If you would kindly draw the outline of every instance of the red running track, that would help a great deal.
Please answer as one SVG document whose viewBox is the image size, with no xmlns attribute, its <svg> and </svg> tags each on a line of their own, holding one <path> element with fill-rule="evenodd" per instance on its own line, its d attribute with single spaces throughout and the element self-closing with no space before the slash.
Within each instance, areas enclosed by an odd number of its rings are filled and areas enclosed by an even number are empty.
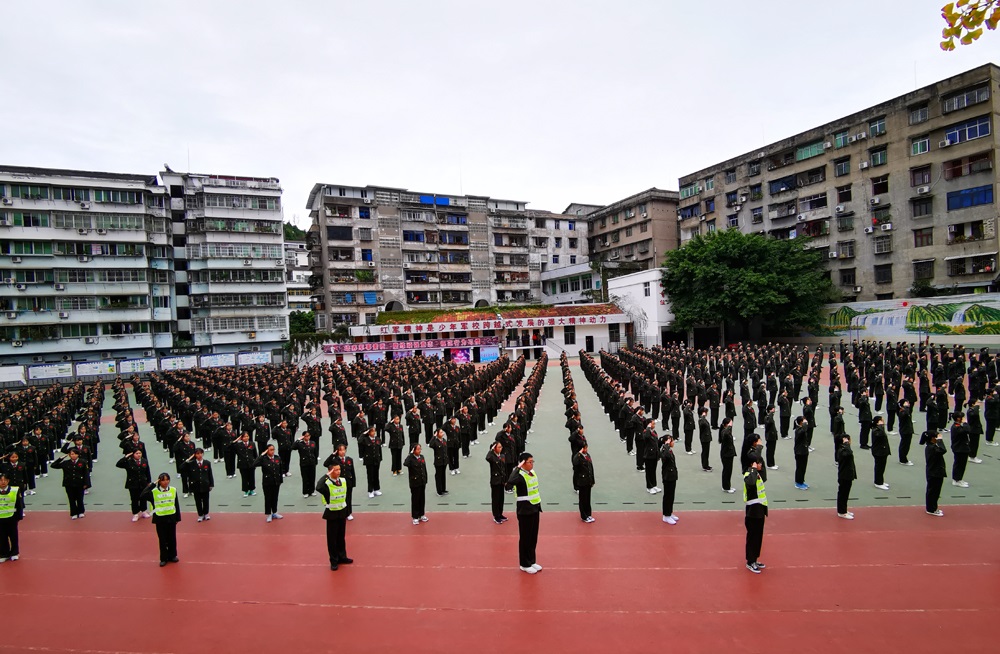
<svg viewBox="0 0 1000 654">
<path fill-rule="evenodd" d="M 198 524 L 189 513 L 179 527 L 179 563 L 158 568 L 155 534 L 147 520 L 133 525 L 126 514 L 95 512 L 74 523 L 62 512 L 31 513 L 21 525 L 22 560 L 0 565 L 0 605 L 5 606 L 0 652 L 365 652 L 508 652 L 522 642 L 537 652 L 759 652 L 996 652 L 995 627 L 1000 611 L 1000 506 L 945 507 L 946 518 L 931 518 L 918 508 L 858 508 L 856 521 L 838 520 L 831 510 L 777 510 L 768 519 L 762 558 L 769 568 L 759 576 L 744 569 L 742 512 L 690 512 L 674 527 L 660 522 L 656 513 L 603 513 L 589 526 L 568 512 L 542 514 L 538 560 L 546 569 L 531 577 L 516 569 L 516 523 L 496 527 L 486 514 L 436 513 L 427 524 L 412 527 L 406 514 L 360 514 L 348 527 L 348 552 L 357 562 L 332 573 L 326 561 L 323 525 L 320 515 L 296 514 L 269 525 L 257 514 L 218 514 L 211 522 Z"/>
</svg>

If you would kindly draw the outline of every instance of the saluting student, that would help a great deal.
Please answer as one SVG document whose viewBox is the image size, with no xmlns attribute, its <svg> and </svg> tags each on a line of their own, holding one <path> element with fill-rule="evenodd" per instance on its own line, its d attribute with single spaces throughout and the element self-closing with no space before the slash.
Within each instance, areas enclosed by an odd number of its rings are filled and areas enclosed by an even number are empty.
<svg viewBox="0 0 1000 654">
<path fill-rule="evenodd" d="M 491 504 L 493 519 L 496 524 L 501 524 L 509 520 L 503 515 L 504 497 L 504 485 L 507 478 L 505 456 L 502 442 L 495 441 L 485 458 L 490 467 L 490 478 Z"/>
<path fill-rule="evenodd" d="M 210 511 L 210 494 L 214 487 L 214 476 L 211 462 L 204 457 L 204 449 L 196 448 L 193 454 L 185 460 L 183 466 L 191 491 L 194 497 L 198 517 L 196 521 L 201 522 L 211 520 Z"/>
<path fill-rule="evenodd" d="M 262 485 L 264 496 L 264 510 L 266 517 L 266 522 L 270 523 L 274 519 L 283 519 L 282 515 L 277 512 L 279 492 L 284 476 L 281 459 L 275 453 L 275 448 L 273 444 L 269 444 L 266 451 L 254 461 L 254 467 L 260 467 L 262 471 Z"/>
<path fill-rule="evenodd" d="M 581 449 L 573 456 L 573 488 L 579 492 L 579 509 L 582 522 L 592 523 L 596 520 L 592 517 L 591 495 L 592 487 L 596 484 L 592 459 L 588 452 L 588 446 L 586 442 Z M 652 466 L 655 474 L 655 461 L 646 465 Z"/>
<path fill-rule="evenodd" d="M 168 562 L 178 562 L 176 534 L 176 525 L 181 519 L 180 507 L 176 489 L 170 485 L 170 474 L 161 472 L 155 484 L 149 484 L 141 496 L 153 504 L 153 516 L 152 521 L 156 529 L 159 545 L 159 562 L 160 568 L 166 566 Z"/>
<path fill-rule="evenodd" d="M 353 559 L 347 557 L 346 550 L 346 524 L 349 505 L 347 481 L 341 477 L 341 464 L 335 459 L 330 463 L 327 474 L 316 484 L 316 491 L 322 495 L 324 502 L 324 509 L 323 518 L 326 522 L 327 547 L 331 570 L 336 571 L 340 565 L 353 563 Z"/>
<path fill-rule="evenodd" d="M 542 510 L 538 485 L 538 477 L 534 470 L 534 459 L 530 452 L 524 452 L 520 455 L 518 465 L 508 479 L 506 486 L 514 490 L 516 497 L 516 507 L 519 529 L 519 567 L 521 571 L 532 575 L 542 570 L 542 566 L 536 563 L 536 550 L 538 535 L 540 514 Z"/>
<path fill-rule="evenodd" d="M 425 495 L 428 479 L 426 462 L 421 453 L 421 446 L 419 443 L 414 445 L 409 454 L 402 465 L 407 468 L 411 498 L 411 517 L 414 525 L 428 521 L 425 511 Z"/>
</svg>

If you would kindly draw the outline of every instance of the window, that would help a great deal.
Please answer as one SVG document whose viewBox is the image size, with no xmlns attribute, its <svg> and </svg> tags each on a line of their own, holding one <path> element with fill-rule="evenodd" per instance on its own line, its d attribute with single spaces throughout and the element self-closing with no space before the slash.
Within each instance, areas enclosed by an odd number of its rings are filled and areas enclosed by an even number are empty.
<svg viewBox="0 0 1000 654">
<path fill-rule="evenodd" d="M 824 152 L 823 141 L 822 140 L 800 147 L 796 148 L 795 159 L 796 161 L 800 161 L 820 155 Z"/>
<path fill-rule="evenodd" d="M 559 219 L 555 219 L 554 222 L 554 229 L 556 230 L 560 230 L 561 228 L 561 224 L 560 226 L 561 221 Z"/>
<path fill-rule="evenodd" d="M 911 201 L 911 216 L 914 218 L 919 218 L 929 216 L 932 214 L 932 210 L 933 198 L 921 198 Z"/>
<path fill-rule="evenodd" d="M 94 202 L 101 203 L 130 204 L 142 204 L 142 193 L 134 191 L 113 190 L 107 189 L 94 189 Z"/>
<path fill-rule="evenodd" d="M 879 301 L 892 300 L 894 295 L 891 291 L 887 293 L 875 293 L 875 299 Z"/>
<path fill-rule="evenodd" d="M 364 261 L 369 262 L 373 261 L 373 251 L 370 249 L 361 249 L 361 260 Z"/>
<path fill-rule="evenodd" d="M 601 218 L 600 221 L 600 228 L 605 228 L 607 225 L 607 219 L 605 218 Z"/>
<path fill-rule="evenodd" d="M 872 213 L 872 221 L 873 225 L 880 225 L 891 222 L 891 210 L 888 208 L 875 208 Z"/>
<path fill-rule="evenodd" d="M 589 275 L 581 277 L 581 286 L 582 290 L 592 290 L 592 279 Z M 550 327 L 546 329 L 553 329 Z"/>
<path fill-rule="evenodd" d="M 578 238 L 569 238 L 568 241 L 568 247 L 571 249 L 577 249 L 578 247 Z"/>
<path fill-rule="evenodd" d="M 797 188 L 796 175 L 791 175 L 786 177 L 769 182 L 769 191 L 770 195 L 774 195 Z"/>
<path fill-rule="evenodd" d="M 632 229 L 633 228 L 629 227 L 625 229 L 625 237 L 631 237 L 632 235 Z"/>
<path fill-rule="evenodd" d="M 927 227 L 919 229 L 913 231 L 914 237 L 914 248 L 933 246 L 933 227 Z"/>
<path fill-rule="evenodd" d="M 838 203 L 849 203 L 852 199 L 852 186 L 853 185 L 849 184 L 844 186 L 836 187 Z"/>
<path fill-rule="evenodd" d="M 403 238 L 404 242 L 425 242 L 424 231 L 415 231 L 403 230 Z M 500 237 L 500 234 L 495 234 L 495 237 Z"/>
<path fill-rule="evenodd" d="M 639 225 L 640 233 L 644 233 L 648 232 L 649 226 L 649 222 L 644 222 Z"/>
<path fill-rule="evenodd" d="M 53 199 L 58 200 L 73 201 L 78 202 L 85 201 L 89 201 L 90 197 L 90 193 L 88 189 L 70 188 L 62 188 L 58 187 L 52 189 L 52 195 Z"/>
<path fill-rule="evenodd" d="M 709 177 L 705 179 L 705 191 L 709 191 L 714 189 L 714 177 Z"/>
<path fill-rule="evenodd" d="M 580 277 L 574 277 L 570 279 L 570 291 L 577 292 L 581 290 Z"/>
<path fill-rule="evenodd" d="M 643 288 L 644 296 L 646 297 L 650 297 L 651 293 L 651 283 L 649 282 L 644 282 L 643 284 Z"/>
<path fill-rule="evenodd" d="M 559 280 L 559 293 L 569 293 L 569 280 L 564 278 L 564 279 Z"/>
<path fill-rule="evenodd" d="M 892 283 L 893 279 L 892 274 L 892 264 L 885 264 L 881 265 L 876 265 L 874 268 L 875 283 L 880 284 L 885 284 Z"/>
<path fill-rule="evenodd" d="M 577 256 L 575 255 L 570 255 L 569 260 L 570 258 L 570 265 L 575 265 L 577 262 Z"/>
<path fill-rule="evenodd" d="M 611 220 L 612 224 L 615 224 L 619 223 L 620 219 L 620 215 L 616 213 L 611 216 Z"/>
<path fill-rule="evenodd" d="M 715 197 L 709 198 L 705 200 L 705 213 L 711 213 L 715 211 Z"/>
<path fill-rule="evenodd" d="M 987 204 L 992 204 L 994 200 L 993 185 L 986 185 L 978 187 L 951 192 L 947 194 L 947 208 L 949 211 Z"/>
<path fill-rule="evenodd" d="M 823 193 L 805 197 L 799 199 L 799 207 L 801 211 L 811 211 L 823 208 L 828 206 L 827 197 L 827 193 Z"/>
<path fill-rule="evenodd" d="M 946 138 L 950 145 L 956 144 L 990 135 L 990 121 L 989 116 L 983 116 L 978 118 L 947 128 L 945 134 Z"/>
<path fill-rule="evenodd" d="M 928 106 L 926 105 L 920 105 L 922 106 L 911 107 L 909 113 L 909 125 L 915 125 L 927 121 L 929 117 Z"/>
<path fill-rule="evenodd" d="M 750 201 L 756 201 L 761 200 L 763 197 L 762 185 L 758 183 L 750 186 Z"/>
<path fill-rule="evenodd" d="M 358 236 L 359 240 L 364 241 L 372 241 L 372 232 L 371 228 L 358 228 Z"/>
<path fill-rule="evenodd" d="M 560 237 L 555 237 L 554 240 L 554 245 L 557 249 L 562 247 L 562 238 Z"/>
<path fill-rule="evenodd" d="M 679 199 L 683 200 L 684 199 L 695 195 L 701 192 L 701 189 L 697 182 L 684 186 L 682 186 L 679 192 Z"/>
<path fill-rule="evenodd" d="M 575 231 L 575 221 L 570 220 L 572 221 L 567 221 L 567 230 L 570 231 Z"/>
<path fill-rule="evenodd" d="M 892 252 L 892 235 L 890 234 L 875 236 L 873 240 L 875 254 L 887 254 Z"/>
<path fill-rule="evenodd" d="M 559 262 L 559 255 L 557 254 L 553 254 L 551 263 L 556 264 L 560 263 Z"/>
<path fill-rule="evenodd" d="M 869 122 L 869 134 L 873 137 L 882 135 L 886 133 L 885 117 L 883 116 L 874 119 Z"/>
<path fill-rule="evenodd" d="M 728 227 L 733 228 L 737 228 L 739 224 L 738 214 L 732 214 L 727 216 L 727 221 Z"/>
<path fill-rule="evenodd" d="M 847 231 L 853 231 L 854 227 L 854 216 L 838 216 L 837 220 L 838 224 L 838 231 L 842 232 Z"/>
<path fill-rule="evenodd" d="M 736 204 L 738 204 L 738 193 L 735 191 L 726 193 L 726 206 L 731 207 Z"/>
<path fill-rule="evenodd" d="M 716 231 L 716 224 L 715 220 L 711 220 L 706 223 L 707 233 L 711 233 Z"/>
<path fill-rule="evenodd" d="M 753 224 L 759 224 L 763 222 L 763 207 L 756 207 L 751 209 L 751 220 Z"/>
<path fill-rule="evenodd" d="M 759 161 L 758 161 L 748 163 L 748 176 L 756 176 L 760 175 L 761 169 L 761 165 Z"/>
<path fill-rule="evenodd" d="M 850 174 L 850 157 L 846 157 L 833 161 L 835 178 L 836 177 L 844 176 Z"/>
<path fill-rule="evenodd" d="M 931 178 L 931 166 L 928 165 L 917 168 L 913 168 L 910 172 L 911 182 L 911 187 L 912 187 L 930 184 Z"/>
<path fill-rule="evenodd" d="M 925 261 L 918 261 L 913 263 L 913 276 L 915 280 L 929 280 L 934 278 L 934 260 L 927 260 Z"/>
<path fill-rule="evenodd" d="M 48 227 L 50 223 L 50 217 L 48 213 L 16 212 L 13 215 L 13 225 L 19 227 Z"/>
<path fill-rule="evenodd" d="M 929 152 L 929 138 L 926 134 L 922 136 L 911 138 L 911 155 L 915 156 Z"/>
<path fill-rule="evenodd" d="M 947 113 L 961 109 L 978 103 L 985 102 L 989 99 L 989 85 L 984 85 L 977 88 L 962 92 L 958 94 L 947 98 L 943 101 L 942 112 Z"/>
<path fill-rule="evenodd" d="M 839 271 L 839 277 L 840 285 L 845 286 L 854 286 L 856 283 L 856 268 L 846 268 Z"/>
<path fill-rule="evenodd" d="M 889 192 L 888 175 L 883 175 L 883 176 L 872 178 L 871 182 L 872 184 L 872 194 L 877 195 L 884 194 Z"/>
<path fill-rule="evenodd" d="M 849 240 L 847 241 L 842 241 L 838 242 L 837 247 L 838 257 L 843 259 L 854 258 L 855 254 L 855 240 Z"/>
<path fill-rule="evenodd" d="M 981 172 L 987 172 L 992 170 L 993 166 L 992 155 L 992 151 L 989 151 L 945 162 L 944 167 L 944 176 L 947 181 L 952 179 Z"/>
<path fill-rule="evenodd" d="M 575 326 L 566 326 L 563 328 L 564 338 L 564 345 L 575 345 Z"/>
<path fill-rule="evenodd" d="M 840 132 L 836 133 L 834 137 L 834 145 L 837 149 L 845 147 L 849 144 L 849 132 L 847 130 Z"/>
<path fill-rule="evenodd" d="M 887 148 L 885 146 L 871 150 L 869 153 L 871 166 L 874 167 L 884 165 L 887 163 Z"/>
<path fill-rule="evenodd" d="M 725 170 L 725 184 L 732 184 L 736 182 L 737 178 L 737 174 L 735 169 Z"/>
</svg>

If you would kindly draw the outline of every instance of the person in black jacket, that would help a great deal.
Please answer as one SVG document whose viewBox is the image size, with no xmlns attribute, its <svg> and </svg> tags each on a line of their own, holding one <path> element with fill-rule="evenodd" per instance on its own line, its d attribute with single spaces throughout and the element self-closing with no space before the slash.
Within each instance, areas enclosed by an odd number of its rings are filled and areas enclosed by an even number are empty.
<svg viewBox="0 0 1000 654">
<path fill-rule="evenodd" d="M 504 485 L 507 477 L 505 455 L 503 449 L 503 444 L 496 440 L 485 457 L 490 467 L 491 508 L 494 522 L 499 525 L 509 520 L 503 515 L 504 499 Z"/>
<path fill-rule="evenodd" d="M 132 511 L 132 522 L 137 522 L 140 518 L 149 518 L 146 502 L 140 498 L 144 490 L 151 482 L 151 475 L 148 463 L 140 449 L 136 449 L 124 456 L 116 463 L 116 467 L 124 469 L 126 473 L 125 488 L 129 491 Z"/>
<path fill-rule="evenodd" d="M 391 455 L 391 475 L 397 476 L 402 474 L 402 451 L 405 445 L 405 439 L 399 415 L 395 415 L 385 428 L 388 435 L 388 444 Z"/>
<path fill-rule="evenodd" d="M 519 529 L 519 564 L 520 570 L 529 574 L 535 574 L 543 569 L 536 561 L 536 549 L 539 530 L 540 515 L 542 509 L 538 485 L 538 477 L 534 470 L 534 459 L 530 452 L 522 452 L 519 458 L 519 463 L 507 481 L 506 486 L 514 490 L 516 498 L 516 511 Z"/>
<path fill-rule="evenodd" d="M 339 565 L 353 563 L 353 559 L 347 557 L 346 550 L 346 522 L 349 518 L 348 513 L 350 506 L 350 501 L 345 493 L 344 499 L 331 499 L 332 495 L 348 482 L 341 477 L 341 456 L 332 455 L 327 459 L 328 471 L 317 484 L 315 490 L 321 494 L 325 505 L 323 518 L 326 522 L 327 547 L 331 570 L 336 571 Z M 347 447 L 342 444 L 338 448 L 338 453 L 343 454 Z"/>
<path fill-rule="evenodd" d="M 954 417 L 954 422 L 951 428 L 951 449 L 954 455 L 954 460 L 952 470 L 952 485 L 964 488 L 969 487 L 969 483 L 963 480 L 971 449 L 970 445 L 969 428 L 965 421 L 963 412 L 955 412 Z"/>
<path fill-rule="evenodd" d="M 926 481 L 925 509 L 927 514 L 938 517 L 943 517 L 944 513 L 937 507 L 944 479 L 947 477 L 947 466 L 944 457 L 947 451 L 940 434 L 935 430 L 930 430 L 923 433 L 920 440 L 920 444 L 925 446 Z"/>
<path fill-rule="evenodd" d="M 70 515 L 72 520 L 85 517 L 84 494 L 91 484 L 89 468 L 88 463 L 81 458 L 78 451 L 75 447 L 69 449 L 67 456 L 61 456 L 52 463 L 51 467 L 63 470 L 63 485 L 68 499 Z"/>
<path fill-rule="evenodd" d="M 366 469 L 367 485 L 369 498 L 383 495 L 380 489 L 379 473 L 382 457 L 382 438 L 378 436 L 376 427 L 372 426 L 359 437 L 359 451 Z"/>
<path fill-rule="evenodd" d="M 759 562 L 765 523 L 768 512 L 766 493 L 763 480 L 760 473 L 763 466 L 759 458 L 755 458 L 751 463 L 748 471 L 744 473 L 744 487 L 746 542 L 745 546 L 746 568 L 757 575 L 767 566 Z M 800 422 L 805 418 L 799 417 Z"/>
<path fill-rule="evenodd" d="M 908 457 L 913 435 L 912 408 L 907 400 L 904 399 L 899 405 L 898 414 L 898 428 L 900 439 L 898 450 L 899 464 L 906 466 L 913 466 Z"/>
<path fill-rule="evenodd" d="M 356 486 L 356 475 L 353 458 L 346 455 L 347 443 L 342 443 L 337 446 L 335 453 L 330 455 L 323 464 L 328 470 L 336 462 L 340 467 L 340 475 L 347 483 L 347 494 L 346 521 L 353 521 L 352 502 L 353 494 L 353 490 Z"/>
<path fill-rule="evenodd" d="M 662 492 L 657 482 L 657 464 L 659 460 L 659 438 L 656 432 L 656 420 L 649 418 L 637 440 L 639 455 L 644 459 L 644 466 L 646 489 L 649 494 L 656 494 Z"/>
<path fill-rule="evenodd" d="M 588 447 L 585 443 L 582 448 L 573 456 L 573 488 L 579 492 L 579 509 L 582 522 L 591 523 L 596 520 L 592 517 L 591 495 L 592 489 L 596 482 L 594 472 L 593 462 L 588 452 Z M 655 476 L 655 459 L 652 464 L 646 463 L 653 466 Z M 654 425 L 656 420 L 650 420 Z"/>
<path fill-rule="evenodd" d="M 211 462 L 204 458 L 204 449 L 196 448 L 193 454 L 184 461 L 182 466 L 190 489 L 194 497 L 199 522 L 211 520 L 210 511 L 210 493 L 214 488 L 214 477 Z"/>
<path fill-rule="evenodd" d="M 888 438 L 885 430 L 883 416 L 875 416 L 872 424 L 871 437 L 871 452 L 874 459 L 875 466 L 874 475 L 874 483 L 875 487 L 884 490 L 889 490 L 889 485 L 885 482 L 884 475 L 888 458 L 891 454 Z"/>
<path fill-rule="evenodd" d="M 169 562 L 178 562 L 176 534 L 176 524 L 181 521 L 181 515 L 178 495 L 176 489 L 170 486 L 170 476 L 166 473 L 161 473 L 156 483 L 150 483 L 143 492 L 142 498 L 152 504 L 154 508 L 152 521 L 156 529 L 159 543 L 159 564 L 162 568 Z M 173 502 L 168 501 L 172 495 Z"/>
<path fill-rule="evenodd" d="M 18 523 L 23 518 L 24 508 L 24 497 L 20 490 L 11 485 L 11 479 L 4 473 L 0 471 L 0 563 L 19 560 L 19 546 Z M 6 511 L 2 506 L 7 506 Z"/>
<path fill-rule="evenodd" d="M 675 441 L 672 434 L 665 437 L 665 443 L 660 447 L 661 473 L 663 486 L 662 521 L 672 525 L 678 521 L 678 517 L 673 510 L 678 472 L 673 449 Z"/>
<path fill-rule="evenodd" d="M 256 482 L 254 464 L 258 456 L 258 452 L 254 443 L 250 441 L 249 433 L 245 432 L 238 439 L 227 446 L 234 453 L 237 466 L 241 476 L 241 488 L 244 497 L 256 495 Z"/>
<path fill-rule="evenodd" d="M 736 448 L 732 431 L 732 422 L 730 418 L 725 418 L 722 423 L 719 433 L 720 455 L 722 466 L 721 482 L 724 492 L 732 494 L 735 490 L 732 485 L 732 475 L 735 458 L 737 454 Z M 773 404 L 769 413 L 765 419 L 773 417 Z M 769 454 L 771 454 L 770 449 L 773 445 L 769 446 Z M 773 418 L 771 421 L 773 428 Z M 775 438 L 774 442 L 776 442 L 776 433 Z"/>
<path fill-rule="evenodd" d="M 709 458 L 712 435 L 710 422 L 708 418 L 708 409 L 702 408 L 698 411 L 699 417 L 698 421 L 699 435 L 699 439 L 701 446 L 701 463 L 704 472 L 710 472 L 714 469 L 710 465 Z"/>
<path fill-rule="evenodd" d="M 270 523 L 274 519 L 283 519 L 282 515 L 277 512 L 279 493 L 284 474 L 281 460 L 275 453 L 275 448 L 273 444 L 269 444 L 265 452 L 254 461 L 253 468 L 260 467 L 262 471 L 262 485 L 264 496 L 264 512 L 266 516 L 266 522 Z"/>
<path fill-rule="evenodd" d="M 402 465 L 407 468 L 411 498 L 411 512 L 412 524 L 417 525 L 428 520 L 425 511 L 425 495 L 428 478 L 426 462 L 421 453 L 421 447 L 419 443 L 414 445 Z M 398 423 L 398 416 L 394 416 L 394 421 Z"/>
<path fill-rule="evenodd" d="M 854 520 L 854 514 L 848 510 L 848 501 L 853 482 L 857 477 L 853 451 L 850 445 L 850 436 L 842 433 L 841 438 L 842 442 L 837 451 L 838 478 L 837 511 L 839 517 L 850 520 Z"/>
<path fill-rule="evenodd" d="M 307 430 L 302 432 L 300 439 L 293 443 L 292 449 L 298 451 L 300 464 L 300 474 L 302 478 L 302 493 L 304 498 L 316 495 L 315 487 L 316 483 L 316 469 L 318 461 L 318 440 L 313 437 L 313 432 Z"/>
<path fill-rule="evenodd" d="M 806 417 L 798 416 L 795 421 L 793 453 L 795 460 L 795 474 L 794 478 L 795 488 L 802 490 L 808 490 L 809 486 L 805 483 L 805 478 L 808 462 L 809 453 L 808 426 Z"/>
<path fill-rule="evenodd" d="M 443 430 L 437 429 L 435 435 L 430 438 L 430 446 L 434 453 L 434 460 L 436 491 L 439 496 L 443 496 L 448 494 L 446 486 L 446 477 L 445 473 L 449 462 L 448 448 L 446 436 Z"/>
</svg>

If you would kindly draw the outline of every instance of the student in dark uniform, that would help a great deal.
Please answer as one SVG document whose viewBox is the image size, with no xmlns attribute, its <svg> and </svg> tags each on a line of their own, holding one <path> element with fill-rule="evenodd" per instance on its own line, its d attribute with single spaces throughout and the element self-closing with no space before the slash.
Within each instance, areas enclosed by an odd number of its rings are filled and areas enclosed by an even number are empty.
<svg viewBox="0 0 1000 654">
<path fill-rule="evenodd" d="M 195 501 L 196 509 L 198 515 L 197 522 L 211 520 L 210 511 L 210 494 L 214 487 L 214 476 L 211 462 L 204 457 L 204 449 L 196 448 L 193 454 L 184 461 L 183 468 Z"/>
<path fill-rule="evenodd" d="M 147 502 L 141 499 L 142 494 L 152 480 L 148 462 L 145 458 L 141 449 L 136 449 L 124 456 L 116 463 L 116 467 L 124 469 L 126 473 L 125 488 L 129 491 L 132 515 L 132 522 L 136 522 L 141 518 L 149 518 L 150 514 L 147 510 Z"/>
<path fill-rule="evenodd" d="M 284 474 L 281 460 L 275 453 L 275 448 L 273 444 L 269 444 L 266 451 L 255 460 L 253 466 L 262 468 L 262 485 L 264 496 L 264 510 L 266 517 L 266 522 L 270 523 L 274 519 L 283 519 L 282 515 L 277 512 L 279 493 Z"/>
<path fill-rule="evenodd" d="M 507 476 L 504 450 L 502 442 L 495 441 L 485 458 L 490 468 L 490 482 L 492 515 L 495 523 L 500 525 L 508 519 L 503 515 L 504 497 L 504 486 Z"/>
<path fill-rule="evenodd" d="M 391 475 L 397 476 L 402 474 L 402 452 L 405 442 L 402 425 L 400 423 L 400 416 L 396 415 L 392 419 L 386 426 L 386 430 L 388 437 L 388 444 L 391 455 Z"/>
<path fill-rule="evenodd" d="M 376 427 L 372 426 L 360 436 L 359 449 L 366 471 L 368 494 L 369 498 L 383 495 L 380 489 L 379 471 L 382 459 L 382 439 L 378 436 Z"/>
<path fill-rule="evenodd" d="M 166 566 L 168 562 L 178 562 L 176 534 L 176 524 L 181 521 L 181 515 L 177 490 L 170 485 L 170 475 L 166 473 L 161 473 L 156 483 L 148 485 L 141 496 L 153 505 L 153 516 L 152 521 L 156 529 L 159 543 L 159 562 L 160 568 Z"/>
<path fill-rule="evenodd" d="M 884 476 L 888 458 L 891 454 L 888 438 L 884 425 L 884 419 L 880 415 L 874 417 L 872 425 L 871 436 L 871 452 L 874 459 L 874 483 L 875 487 L 884 490 L 889 490 L 889 486 L 885 481 Z"/>
<path fill-rule="evenodd" d="M 316 469 L 318 461 L 318 442 L 313 436 L 313 432 L 307 430 L 302 432 L 300 439 L 293 443 L 292 449 L 298 451 L 300 464 L 300 474 L 302 478 L 302 491 L 303 497 L 309 497 L 316 494 L 315 488 L 316 482 Z"/>
<path fill-rule="evenodd" d="M 805 477 L 808 464 L 809 453 L 808 426 L 806 417 L 798 416 L 795 421 L 793 453 L 794 453 L 795 465 L 794 481 L 796 489 L 803 490 L 808 490 L 809 486 L 805 483 Z"/>
<path fill-rule="evenodd" d="M 327 547 L 331 570 L 337 571 L 339 565 L 353 563 L 353 559 L 348 558 L 346 554 L 346 524 L 349 506 L 347 481 L 341 477 L 341 466 L 334 454 L 328 460 L 334 459 L 328 467 L 328 471 L 316 485 L 316 491 L 321 494 L 324 502 L 324 509 L 323 518 L 326 522 Z"/>
<path fill-rule="evenodd" d="M 542 510 L 537 475 L 534 471 L 534 458 L 529 452 L 523 452 L 519 458 L 519 463 L 508 479 L 506 486 L 514 490 L 516 498 L 516 507 L 519 529 L 519 570 L 533 575 L 543 569 L 536 561 L 536 553 L 540 516 Z"/>
<path fill-rule="evenodd" d="M 19 488 L 11 485 L 9 477 L 4 473 L 0 472 L 0 563 L 19 560 L 19 546 L 18 523 L 23 518 L 24 506 L 24 498 Z"/>
<path fill-rule="evenodd" d="M 746 550 L 746 568 L 757 575 L 766 567 L 759 561 L 765 523 L 768 512 L 766 493 L 763 480 L 760 475 L 762 464 L 760 458 L 755 458 L 750 465 L 750 469 L 744 473 L 743 495 L 745 504 Z"/>
<path fill-rule="evenodd" d="M 335 453 L 330 455 L 323 464 L 329 470 L 330 466 L 336 463 L 340 465 L 340 476 L 347 482 L 347 494 L 346 521 L 353 521 L 352 506 L 353 489 L 356 487 L 356 475 L 353 458 L 346 455 L 347 444 L 343 443 L 338 445 Z"/>
<path fill-rule="evenodd" d="M 734 460 L 737 455 L 737 452 L 732 432 L 732 421 L 728 418 L 724 418 L 719 434 L 720 454 L 722 465 L 722 473 L 721 480 L 723 491 L 727 493 L 736 493 L 732 485 L 732 475 L 734 464 Z M 773 415 L 773 406 L 771 412 Z"/>
<path fill-rule="evenodd" d="M 944 455 L 948 452 L 941 435 L 935 430 L 930 430 L 923 433 L 920 440 L 920 444 L 925 446 L 926 476 L 926 485 L 925 508 L 927 514 L 937 517 L 943 517 L 944 513 L 937 507 L 943 483 L 947 475 L 947 467 Z"/>
<path fill-rule="evenodd" d="M 232 449 L 235 454 L 237 466 L 241 477 L 241 488 L 244 497 L 256 495 L 256 482 L 254 464 L 258 456 L 258 452 L 254 443 L 250 441 L 249 433 L 244 432 L 237 440 L 229 444 L 228 448 Z"/>
<path fill-rule="evenodd" d="M 573 488 L 579 492 L 579 509 L 582 522 L 589 523 L 596 522 L 592 515 L 591 496 L 592 487 L 596 484 L 592 459 L 588 452 L 588 446 L 586 442 L 581 449 L 573 456 Z M 655 461 L 646 465 L 653 465 L 655 475 Z M 655 424 L 654 420 L 649 421 Z"/>
<path fill-rule="evenodd" d="M 421 452 L 421 447 L 419 443 L 414 445 L 403 464 L 407 468 L 411 498 L 411 517 L 414 525 L 428 521 L 425 511 L 425 496 L 428 479 L 426 462 Z M 398 421 L 397 415 L 394 421 Z"/>
<path fill-rule="evenodd" d="M 446 486 L 446 477 L 445 473 L 449 462 L 448 448 L 445 434 L 443 430 L 438 429 L 435 434 L 430 440 L 430 446 L 434 452 L 434 460 L 436 491 L 439 496 L 443 496 L 448 494 Z"/>
<path fill-rule="evenodd" d="M 848 501 L 853 482 L 857 477 L 855 462 L 849 435 L 843 433 L 840 437 L 842 442 L 837 451 L 838 480 L 837 511 L 839 517 L 850 520 L 854 520 L 854 514 L 848 510 Z"/>
<path fill-rule="evenodd" d="M 662 521 L 672 525 L 677 523 L 678 517 L 674 514 L 673 510 L 678 474 L 676 460 L 673 451 L 675 440 L 671 433 L 659 449 L 662 472 L 663 493 L 662 508 Z"/>
<path fill-rule="evenodd" d="M 91 484 L 88 463 L 80 457 L 79 450 L 74 447 L 69 449 L 67 456 L 61 456 L 52 463 L 51 467 L 63 470 L 63 485 L 68 499 L 70 515 L 72 520 L 85 517 L 84 494 Z"/>
</svg>

